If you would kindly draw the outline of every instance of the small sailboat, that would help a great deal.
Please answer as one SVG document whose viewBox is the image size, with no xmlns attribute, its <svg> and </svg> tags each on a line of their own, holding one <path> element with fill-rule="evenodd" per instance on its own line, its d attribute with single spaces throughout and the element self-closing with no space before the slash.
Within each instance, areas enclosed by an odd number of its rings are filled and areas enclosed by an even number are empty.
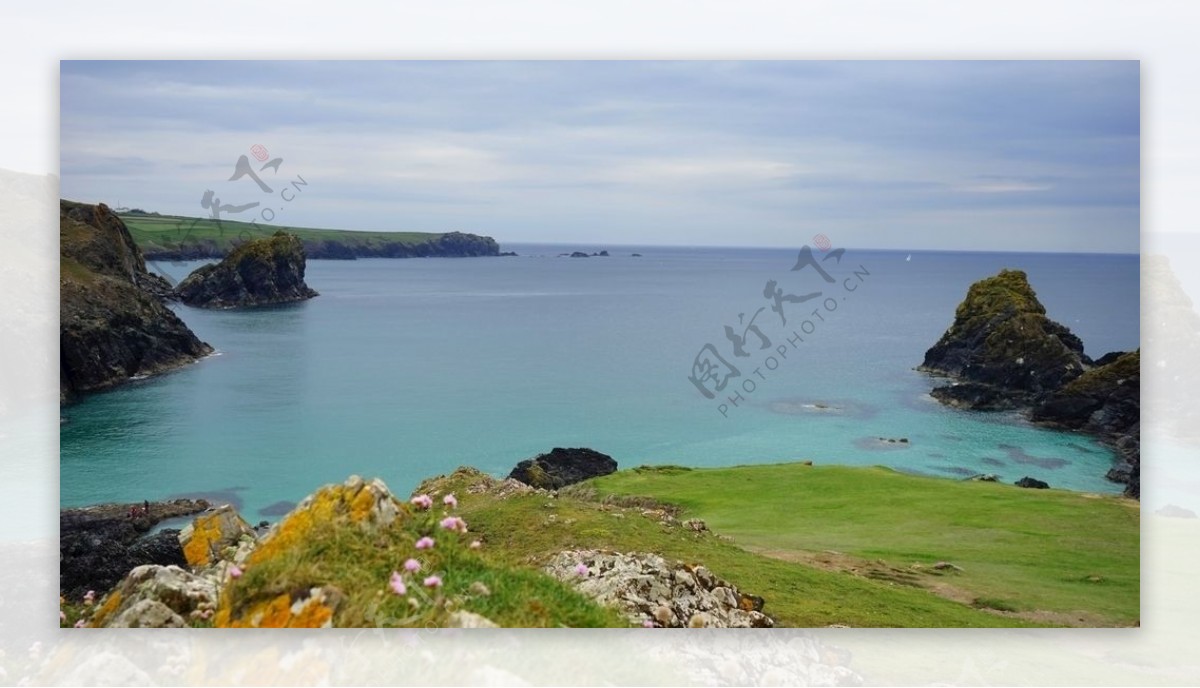
<svg viewBox="0 0 1200 688">
<path fill-rule="evenodd" d="M 912 254 L 908 254 L 905 260 L 907 261 L 905 262 L 910 262 L 912 258 Z"/>
</svg>

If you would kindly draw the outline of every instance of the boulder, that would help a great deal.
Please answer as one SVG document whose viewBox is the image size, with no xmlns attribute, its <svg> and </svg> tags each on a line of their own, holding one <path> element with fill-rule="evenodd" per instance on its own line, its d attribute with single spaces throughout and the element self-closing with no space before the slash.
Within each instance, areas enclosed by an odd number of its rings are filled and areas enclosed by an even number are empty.
<svg viewBox="0 0 1200 688">
<path fill-rule="evenodd" d="M 269 237 L 248 241 L 236 247 L 219 263 L 203 266 L 192 273 L 177 286 L 176 291 L 181 301 L 187 305 L 206 308 L 224 309 L 279 304 L 306 300 L 319 295 L 305 283 L 306 256 L 304 246 L 296 236 L 279 231 Z"/>
<path fill-rule="evenodd" d="M 509 477 L 536 488 L 557 489 L 592 478 L 612 473 L 617 470 L 617 463 L 611 456 L 586 448 L 555 448 L 550 452 L 519 462 L 510 473 Z"/>
<path fill-rule="evenodd" d="M 152 627 L 181 627 L 187 625 L 187 621 L 202 615 L 211 615 L 218 601 L 218 584 L 214 578 L 194 574 L 177 566 L 144 565 L 134 568 L 102 601 L 90 624 L 94 627 L 125 628 Z"/>
<path fill-rule="evenodd" d="M 256 539 L 256 531 L 229 505 L 224 505 L 199 516 L 179 533 L 178 538 L 188 565 L 196 568 L 209 566 L 222 559 L 222 552 L 227 548 L 237 548 L 245 538 L 252 542 Z"/>
<path fill-rule="evenodd" d="M 226 604 L 224 598 L 215 616 L 214 625 L 220 628 L 332 628 L 333 617 L 345 595 L 335 586 L 326 585 L 302 588 L 261 599 L 247 605 L 235 613 L 232 607 Z"/>
<path fill-rule="evenodd" d="M 1091 361 L 1083 353 L 1083 344 L 1068 328 L 1046 317 L 1046 311 L 1028 282 L 1026 274 L 1019 270 L 1002 270 L 999 274 L 972 284 L 965 299 L 957 308 L 954 321 L 938 342 L 927 351 L 919 370 L 973 383 L 977 386 L 944 395 L 961 405 L 980 408 L 1026 404 L 1042 395 L 1050 393 L 1082 374 Z M 983 388 L 991 388 L 992 394 L 983 394 Z"/>
<path fill-rule="evenodd" d="M 558 553 L 544 568 L 548 574 L 573 586 L 601 604 L 619 609 L 635 624 L 642 625 L 648 622 L 659 627 L 742 627 L 765 628 L 774 626 L 773 620 L 762 612 L 764 603 L 762 598 L 742 593 L 729 582 L 719 579 L 704 566 L 670 562 L 653 553 L 622 553 L 598 550 L 575 550 Z"/>
<path fill-rule="evenodd" d="M 1050 487 L 1048 483 L 1040 480 L 1025 476 L 1014 483 L 1019 487 L 1037 489 L 1047 489 Z"/>
</svg>

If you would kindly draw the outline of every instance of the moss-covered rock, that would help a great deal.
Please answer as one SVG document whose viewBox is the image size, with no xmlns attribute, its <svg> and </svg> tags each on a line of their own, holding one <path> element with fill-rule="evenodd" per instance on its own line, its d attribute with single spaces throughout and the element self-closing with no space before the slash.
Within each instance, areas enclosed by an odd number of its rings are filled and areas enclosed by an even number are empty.
<svg viewBox="0 0 1200 688">
<path fill-rule="evenodd" d="M 1084 355 L 1082 342 L 1066 327 L 1048 318 L 1024 272 L 1019 270 L 1002 270 L 999 274 L 972 284 L 965 299 L 957 308 L 954 322 L 937 343 L 927 351 L 920 370 L 951 377 L 973 384 L 956 393 L 944 392 L 943 396 L 959 405 L 977 408 L 995 408 L 1030 402 L 1039 396 L 1055 391 L 1083 373 L 1091 361 Z"/>
<path fill-rule="evenodd" d="M 177 286 L 176 292 L 181 301 L 191 306 L 224 309 L 279 304 L 306 300 L 319 295 L 305 283 L 306 256 L 304 246 L 296 236 L 280 231 L 269 237 L 245 242 L 234 249 L 219 263 L 204 266 L 194 271 Z"/>
<path fill-rule="evenodd" d="M 160 299 L 167 290 L 163 279 L 147 272 L 142 254 L 133 241 L 125 224 L 104 204 L 90 205 L 60 201 L 60 398 L 70 402 L 82 393 L 105 389 L 136 378 L 167 371 L 192 362 L 212 352 L 211 346 L 201 341 Z"/>
<path fill-rule="evenodd" d="M 1115 447 L 1123 460 L 1108 473 L 1110 479 L 1127 484 L 1126 495 L 1140 497 L 1140 350 L 1113 356 L 1106 356 L 1107 363 L 1087 371 L 1044 400 L 1031 410 L 1031 420 L 1044 424 L 1096 434 Z"/>
</svg>

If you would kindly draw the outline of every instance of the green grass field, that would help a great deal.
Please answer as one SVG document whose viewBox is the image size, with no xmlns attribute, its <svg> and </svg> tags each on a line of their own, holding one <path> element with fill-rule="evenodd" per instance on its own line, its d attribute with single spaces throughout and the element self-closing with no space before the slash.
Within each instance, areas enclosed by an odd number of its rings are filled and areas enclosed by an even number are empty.
<svg viewBox="0 0 1200 688">
<path fill-rule="evenodd" d="M 887 469 L 779 464 L 717 469 L 634 469 L 591 481 L 598 494 L 645 495 L 683 507 L 681 518 L 700 517 L 716 532 L 733 537 L 733 543 L 796 572 L 811 565 L 830 573 L 915 589 L 969 606 L 1012 612 L 1008 617 L 1068 625 L 1134 625 L 1139 620 L 1139 504 L 1133 500 L 1056 490 L 1028 490 L 998 483 L 952 481 L 906 475 Z M 778 603 L 779 595 L 762 588 L 757 592 Z M 961 568 L 931 569 L 939 561 Z M 925 621 L 914 614 L 900 625 Z M 748 570 L 747 587 L 759 576 Z"/>
<path fill-rule="evenodd" d="M 350 248 L 362 247 L 377 248 L 387 244 L 420 244 L 441 235 L 434 233 L 408 232 L 372 232 L 273 225 L 237 221 L 175 216 L 135 215 L 124 214 L 120 216 L 127 226 L 136 243 L 146 253 L 175 250 L 192 245 L 211 245 L 224 253 L 236 243 L 269 236 L 280 229 L 297 236 L 304 241 L 336 241 Z"/>
</svg>

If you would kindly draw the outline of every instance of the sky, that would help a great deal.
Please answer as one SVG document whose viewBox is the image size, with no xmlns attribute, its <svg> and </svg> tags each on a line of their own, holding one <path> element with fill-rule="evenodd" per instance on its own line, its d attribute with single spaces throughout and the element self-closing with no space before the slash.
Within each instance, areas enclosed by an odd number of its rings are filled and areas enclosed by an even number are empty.
<svg viewBox="0 0 1200 688">
<path fill-rule="evenodd" d="M 1139 247 L 1140 66 L 1136 61 L 906 62 L 635 62 L 99 62 L 63 61 L 60 76 L 61 195 L 70 199 L 204 218 L 223 205 L 222 218 L 283 225 L 385 231 L 474 232 L 508 243 L 796 247 L 823 233 L 841 247 L 922 250 L 1137 252 Z"/>
</svg>

